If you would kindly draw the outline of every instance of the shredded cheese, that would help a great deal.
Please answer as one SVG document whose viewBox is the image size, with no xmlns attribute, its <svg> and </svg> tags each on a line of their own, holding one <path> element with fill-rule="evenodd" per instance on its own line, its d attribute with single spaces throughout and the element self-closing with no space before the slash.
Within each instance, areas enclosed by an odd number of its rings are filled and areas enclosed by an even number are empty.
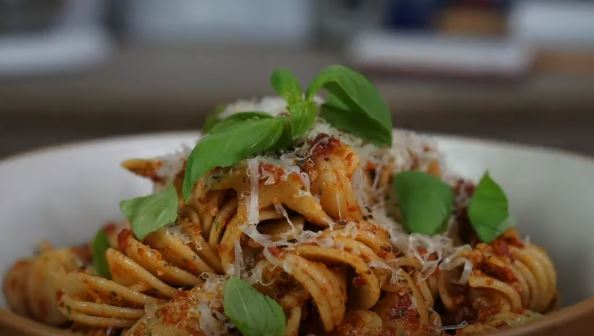
<svg viewBox="0 0 594 336">
<path fill-rule="evenodd" d="M 264 281 L 263 277 L 266 267 L 269 267 L 268 263 L 273 264 L 273 268 L 277 266 L 274 264 L 266 257 L 266 252 L 268 252 L 268 256 L 272 256 L 267 248 L 264 253 L 266 260 L 263 260 L 257 263 L 254 267 L 249 270 L 249 274 L 246 280 L 251 284 L 255 284 L 257 283 L 263 286 L 270 286 L 276 279 L 271 279 L 267 282 Z M 278 262 L 275 259 L 274 262 Z"/>
<path fill-rule="evenodd" d="M 200 315 L 199 322 L 201 331 L 205 333 L 205 335 L 212 336 L 226 335 L 229 332 L 226 317 L 218 311 L 211 309 L 208 302 L 200 302 L 195 308 Z"/>
<path fill-rule="evenodd" d="M 257 224 L 259 221 L 259 163 L 257 159 L 247 159 L 248 165 L 248 174 L 250 185 L 250 192 L 248 205 L 247 210 L 247 216 L 248 224 Z"/>
<path fill-rule="evenodd" d="M 367 187 L 363 170 L 360 167 L 355 170 L 351 181 L 352 187 L 356 197 L 357 203 L 364 215 L 370 215 L 370 210 L 372 205 L 369 199 Z"/>
<path fill-rule="evenodd" d="M 294 236 L 296 233 L 296 229 L 293 223 L 289 217 L 287 212 L 286 210 L 281 203 L 276 203 L 275 201 L 274 206 L 274 207 L 277 212 L 278 213 L 282 215 L 290 226 L 293 234 Z"/>
<path fill-rule="evenodd" d="M 436 328 L 436 330 L 441 331 L 456 330 L 465 328 L 469 323 L 465 321 L 463 321 L 458 324 L 454 325 L 449 325 L 443 326 Z"/>
<path fill-rule="evenodd" d="M 421 272 L 423 279 L 425 279 L 435 272 L 443 258 L 445 249 L 453 245 L 450 238 L 444 236 L 438 235 L 431 237 L 418 234 L 411 234 L 409 237 L 409 246 L 408 250 L 409 254 L 417 258 L 422 264 Z"/>
<path fill-rule="evenodd" d="M 459 279 L 457 280 L 452 281 L 457 284 L 464 285 L 468 283 L 469 278 L 472 273 L 472 264 L 469 259 L 464 259 L 464 264 L 462 272 Z"/>
<path fill-rule="evenodd" d="M 202 285 L 202 290 L 207 296 L 193 308 L 190 312 L 196 312 L 199 316 L 199 324 L 201 331 L 208 335 L 216 336 L 227 335 L 232 326 L 224 314 L 221 313 L 222 307 L 222 294 L 225 277 L 211 273 L 204 273 L 200 276 L 206 281 Z"/>
<path fill-rule="evenodd" d="M 166 228 L 166 233 L 171 235 L 179 239 L 185 244 L 190 244 L 192 241 L 191 237 L 181 230 L 181 225 L 172 225 L 167 227 Z"/>
<path fill-rule="evenodd" d="M 256 230 L 259 219 L 259 194 L 260 180 L 265 185 L 272 185 L 288 179 L 291 174 L 297 174 L 303 186 L 298 196 L 310 196 L 311 178 L 301 167 L 308 162 L 310 155 L 320 143 L 311 144 L 322 133 L 336 138 L 350 146 L 358 156 L 360 164 L 353 174 L 351 183 L 358 204 L 366 219 L 378 225 L 388 231 L 391 243 L 399 255 L 412 256 L 421 262 L 421 278 L 427 278 L 439 269 L 446 270 L 462 267 L 461 276 L 454 282 L 465 284 L 472 273 L 472 263 L 463 256 L 470 246 L 454 246 L 453 241 L 445 235 L 426 236 L 406 233 L 398 218 L 388 213 L 392 200 L 388 197 L 386 181 L 383 177 L 386 172 L 395 173 L 412 170 L 426 170 L 436 162 L 440 163 L 440 172 L 444 180 L 453 186 L 461 181 L 469 183 L 447 169 L 434 141 L 427 137 L 403 130 L 395 130 L 391 148 L 380 148 L 348 133 L 336 129 L 322 119 L 318 119 L 305 136 L 305 141 L 277 156 L 260 156 L 246 160 L 249 183 L 249 194 L 247 198 L 247 222 L 243 227 L 243 233 L 262 247 L 265 260 L 277 267 L 286 265 L 271 253 L 269 248 L 276 247 L 291 248 L 297 244 L 314 243 L 324 247 L 343 248 L 331 237 L 320 238 L 320 232 L 298 229 L 294 225 L 282 204 L 273 203 L 276 211 L 284 217 L 291 228 L 292 234 L 275 241 Z M 258 100 L 244 100 L 229 104 L 221 114 L 222 118 L 244 111 L 262 111 L 276 117 L 288 113 L 285 100 L 280 97 L 265 97 Z M 158 158 L 164 162 L 157 175 L 170 182 L 182 168 L 185 160 L 190 152 L 190 147 L 183 147 L 179 152 Z M 255 266 L 246 273 L 241 244 L 236 240 L 234 247 L 235 261 L 233 265 L 233 274 L 247 276 L 250 282 L 261 282 L 264 266 Z M 401 281 L 403 269 L 391 266 L 389 261 L 372 260 L 368 266 L 378 269 L 391 270 L 391 281 Z M 462 206 L 468 202 L 467 188 L 456 194 L 456 207 Z M 343 230 L 347 236 L 355 238 L 357 232 L 356 223 L 348 222 Z M 167 231 L 186 242 L 190 239 L 176 226 L 172 226 Z M 337 217 L 342 218 L 341 207 L 341 195 L 336 194 L 336 201 L 339 212 Z M 280 169 L 264 169 L 264 163 L 271 164 Z M 451 217 L 449 227 L 455 225 L 455 219 Z M 333 229 L 336 223 L 329 221 L 328 225 Z M 319 200 L 320 195 L 312 195 Z M 317 97 L 317 105 L 321 102 Z"/>
<path fill-rule="evenodd" d="M 237 113 L 249 111 L 259 111 L 267 113 L 275 117 L 288 113 L 286 101 L 281 97 L 274 97 L 270 96 L 268 97 L 263 97 L 259 99 L 241 100 L 228 104 L 220 115 L 219 118 L 225 118 Z"/>
<path fill-rule="evenodd" d="M 244 270 L 243 263 L 243 254 L 241 245 L 240 240 L 236 240 L 234 243 L 234 267 L 233 271 L 234 275 L 241 278 L 242 272 Z"/>
</svg>

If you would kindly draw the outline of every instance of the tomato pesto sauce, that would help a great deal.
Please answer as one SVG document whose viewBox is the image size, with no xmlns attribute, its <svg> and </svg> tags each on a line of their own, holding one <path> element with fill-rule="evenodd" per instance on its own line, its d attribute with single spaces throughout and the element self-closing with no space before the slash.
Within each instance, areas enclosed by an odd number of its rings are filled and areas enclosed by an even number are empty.
<svg viewBox="0 0 594 336">
<path fill-rule="evenodd" d="M 8 305 L 16 313 L 59 328 L 95 335 L 275 335 L 383 335 L 406 336 L 479 334 L 505 328 L 536 319 L 553 308 L 557 297 L 556 271 L 545 250 L 521 238 L 521 223 L 511 223 L 507 194 L 487 169 L 478 181 L 459 175 L 448 167 L 432 138 L 394 127 L 390 111 L 374 85 L 360 73 L 340 65 L 327 66 L 304 87 L 288 69 L 276 69 L 269 79 L 278 96 L 228 103 L 209 117 L 196 144 L 155 158 L 134 158 L 124 161 L 123 168 L 153 183 L 153 192 L 120 202 L 122 220 L 103 226 L 83 245 L 70 247 L 42 246 L 34 256 L 17 261 L 4 277 L 4 291 Z"/>
</svg>

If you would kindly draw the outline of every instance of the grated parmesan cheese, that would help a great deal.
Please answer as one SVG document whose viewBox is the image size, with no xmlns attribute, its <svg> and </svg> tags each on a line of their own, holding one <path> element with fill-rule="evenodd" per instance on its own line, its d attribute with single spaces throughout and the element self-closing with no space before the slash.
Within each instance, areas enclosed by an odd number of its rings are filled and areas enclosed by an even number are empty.
<svg viewBox="0 0 594 336">
<path fill-rule="evenodd" d="M 420 261 L 422 266 L 421 273 L 423 280 L 433 274 L 437 269 L 444 256 L 444 250 L 452 245 L 452 240 L 448 237 L 438 235 L 431 237 L 418 234 L 411 234 L 409 237 L 409 244 L 408 253 L 416 258 Z M 426 252 L 421 253 L 422 249 Z"/>
<path fill-rule="evenodd" d="M 266 283 L 263 279 L 263 275 L 266 267 L 268 267 L 267 261 L 275 267 L 277 266 L 271 262 L 266 256 L 266 253 L 264 253 L 265 257 L 268 260 L 258 262 L 249 272 L 248 276 L 245 280 L 251 284 L 255 284 L 257 283 L 267 287 L 274 283 L 275 279 L 272 279 Z M 269 249 L 265 249 L 268 253 L 270 255 Z M 276 260 L 273 261 L 277 262 Z"/>
<path fill-rule="evenodd" d="M 195 308 L 200 316 L 199 320 L 200 330 L 206 335 L 210 336 L 214 336 L 227 335 L 229 332 L 229 326 L 226 317 L 218 311 L 211 309 L 208 302 L 200 302 Z"/>
<path fill-rule="evenodd" d="M 269 96 L 267 97 L 263 97 L 259 99 L 241 100 L 228 104 L 220 115 L 219 118 L 225 118 L 237 113 L 251 111 L 258 111 L 267 113 L 274 117 L 276 117 L 288 113 L 286 102 L 282 97 Z"/>
<path fill-rule="evenodd" d="M 187 158 L 191 152 L 193 146 L 191 147 L 185 144 L 181 144 L 183 145 L 176 151 L 172 153 L 160 156 L 154 157 L 153 159 L 161 162 L 160 166 L 156 172 L 156 176 L 160 178 L 162 181 L 153 185 L 154 192 L 160 191 L 167 185 L 173 181 L 175 177 L 183 168 Z"/>
<path fill-rule="evenodd" d="M 243 233 L 245 234 L 254 241 L 265 248 L 270 247 L 276 247 L 286 245 L 282 242 L 278 241 L 272 241 L 269 235 L 263 234 L 257 230 L 256 225 L 249 224 L 244 226 Z"/>
<path fill-rule="evenodd" d="M 458 324 L 454 325 L 448 325 L 435 328 L 436 330 L 441 331 L 456 330 L 465 328 L 469 323 L 465 321 L 463 321 Z"/>
<path fill-rule="evenodd" d="M 192 241 L 191 237 L 184 232 L 182 230 L 181 225 L 177 224 L 179 225 L 171 225 L 167 227 L 166 228 L 166 233 L 171 235 L 179 239 L 185 244 L 190 244 Z"/>
<path fill-rule="evenodd" d="M 283 261 L 279 259 L 272 254 L 268 248 L 264 248 L 263 253 L 264 256 L 268 262 L 275 266 L 279 266 L 283 265 Z"/>
<path fill-rule="evenodd" d="M 353 174 L 351 183 L 359 206 L 365 216 L 369 216 L 371 221 L 388 231 L 391 243 L 399 253 L 416 258 L 422 265 L 421 276 L 425 278 L 432 274 L 438 269 L 449 270 L 462 267 L 461 275 L 456 283 L 466 283 L 472 271 L 472 263 L 462 256 L 469 246 L 454 246 L 452 240 L 445 235 L 426 236 L 406 233 L 398 219 L 388 215 L 390 200 L 386 200 L 387 189 L 381 175 L 385 172 L 400 172 L 414 169 L 425 170 L 435 162 L 439 162 L 443 180 L 452 185 L 461 180 L 459 176 L 447 170 L 436 144 L 431 138 L 403 130 L 394 130 L 393 143 L 390 148 L 381 148 L 365 142 L 356 136 L 340 131 L 321 119 L 317 119 L 314 125 L 305 136 L 306 141 L 276 157 L 268 156 L 260 156 L 246 160 L 250 186 L 247 201 L 247 219 L 242 232 L 255 242 L 263 247 L 263 254 L 267 261 L 276 266 L 281 266 L 283 262 L 271 254 L 268 247 L 291 247 L 297 244 L 312 242 L 325 247 L 339 247 L 331 237 L 319 238 L 320 232 L 296 229 L 282 204 L 274 204 L 275 209 L 286 219 L 292 230 L 291 242 L 288 235 L 279 241 L 273 241 L 270 236 L 258 232 L 257 227 L 259 220 L 259 182 L 263 181 L 263 185 L 271 185 L 287 179 L 291 174 L 298 174 L 304 188 L 298 192 L 300 196 L 310 195 L 310 176 L 300 168 L 308 159 L 308 154 L 315 150 L 310 141 L 322 133 L 337 138 L 352 148 L 359 158 L 360 166 Z M 244 100 L 229 104 L 221 114 L 222 118 L 244 111 L 262 111 L 273 116 L 278 116 L 288 113 L 285 100 L 280 97 L 264 97 L 260 99 Z M 185 145 L 178 152 L 157 158 L 163 162 L 157 174 L 166 181 L 171 181 L 182 168 L 191 148 Z M 232 273 L 245 276 L 241 246 L 238 240 L 234 245 L 235 260 Z M 390 269 L 392 273 L 391 281 L 399 281 L 402 270 L 391 266 L 385 262 L 377 260 L 370 262 L 370 267 L 381 269 Z M 247 274 L 250 281 L 261 281 L 263 267 L 256 267 Z M 167 231 L 185 242 L 189 239 L 177 226 L 172 226 Z M 347 223 L 344 229 L 346 235 L 353 237 L 357 234 L 356 223 Z M 269 163 L 281 168 L 283 173 L 279 175 L 274 171 L 261 168 L 260 163 Z M 464 205 L 470 196 L 463 193 L 456 193 L 456 205 Z M 373 169 L 374 178 L 370 179 L 366 174 L 368 169 Z M 340 208 L 340 195 L 335 196 L 341 218 Z M 452 216 L 449 223 L 450 228 L 456 223 Z M 329 222 L 330 229 L 334 228 L 334 222 Z M 320 195 L 313 195 L 318 201 Z M 321 100 L 317 98 L 316 102 L 320 104 Z"/>
<path fill-rule="evenodd" d="M 371 268 L 390 270 L 394 270 L 388 264 L 378 259 L 374 260 L 371 260 L 368 264 L 368 266 L 373 267 Z"/>
<path fill-rule="evenodd" d="M 234 243 L 234 260 L 233 271 L 234 275 L 241 278 L 242 273 L 244 269 L 243 260 L 243 253 L 241 245 L 240 240 L 236 240 Z"/>
<path fill-rule="evenodd" d="M 223 285 L 226 280 L 224 276 L 218 275 L 211 273 L 202 273 L 201 277 L 206 281 L 201 286 L 202 291 L 208 295 L 209 300 L 202 300 L 189 312 L 196 312 L 199 316 L 199 323 L 200 329 L 205 335 L 214 336 L 226 335 L 229 333 L 229 329 L 233 327 L 225 315 L 220 312 L 222 308 L 222 299 Z"/>
<path fill-rule="evenodd" d="M 333 238 L 331 236 L 327 236 L 316 240 L 316 244 L 320 246 L 321 247 L 327 248 L 331 248 L 335 246 L 335 242 Z"/>
<path fill-rule="evenodd" d="M 365 215 L 369 215 L 372 204 L 371 203 L 368 196 L 368 192 L 364 174 L 363 170 L 360 167 L 355 170 L 351 182 L 353 190 L 355 194 L 356 200 L 359 207 Z"/>
<path fill-rule="evenodd" d="M 247 216 L 248 224 L 257 224 L 259 221 L 259 163 L 256 158 L 247 160 L 248 164 L 248 174 L 250 185 L 250 192 L 247 210 Z"/>
<path fill-rule="evenodd" d="M 469 259 L 464 259 L 464 264 L 462 272 L 459 279 L 457 280 L 453 280 L 454 283 L 458 284 L 463 285 L 467 283 L 469 278 L 472 273 L 472 264 Z"/>
</svg>

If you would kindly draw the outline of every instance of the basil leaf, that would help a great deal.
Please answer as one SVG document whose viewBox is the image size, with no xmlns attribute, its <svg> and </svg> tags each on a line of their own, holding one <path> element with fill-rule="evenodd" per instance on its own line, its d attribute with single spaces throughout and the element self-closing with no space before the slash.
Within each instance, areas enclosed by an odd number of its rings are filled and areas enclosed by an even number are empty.
<svg viewBox="0 0 594 336">
<path fill-rule="evenodd" d="M 225 283 L 224 292 L 224 313 L 244 336 L 282 336 L 285 334 L 286 322 L 286 318 L 282 307 L 273 299 L 259 292 L 248 283 L 237 277 L 232 277 Z"/>
<path fill-rule="evenodd" d="M 95 268 L 97 272 L 100 276 L 108 279 L 111 277 L 106 257 L 106 250 L 111 247 L 105 231 L 102 227 L 96 234 L 92 243 L 92 253 L 93 261 Z"/>
<path fill-rule="evenodd" d="M 316 105 L 313 101 L 307 100 L 306 101 L 302 101 L 289 106 L 289 110 L 291 113 L 291 125 L 292 137 L 294 140 L 299 139 L 306 135 L 307 133 L 312 127 L 315 121 L 317 109 Z"/>
<path fill-rule="evenodd" d="M 489 176 L 488 172 L 484 173 L 470 200 L 468 208 L 468 215 L 471 223 L 480 240 L 484 242 L 489 243 L 494 240 L 510 226 L 508 221 L 509 217 L 508 202 L 507 196 L 501 187 Z"/>
<path fill-rule="evenodd" d="M 285 149 L 289 147 L 293 144 L 293 140 L 291 128 L 291 122 L 292 122 L 291 118 L 285 117 L 281 117 L 276 119 L 281 121 L 283 125 L 283 130 L 277 142 L 270 150 L 275 151 L 279 151 Z"/>
<path fill-rule="evenodd" d="M 394 179 L 393 185 L 404 224 L 408 232 L 428 235 L 432 235 L 440 232 L 445 229 L 453 207 L 453 192 L 450 186 L 445 183 L 438 178 L 422 172 L 412 171 L 399 173 Z"/>
<path fill-rule="evenodd" d="M 322 106 L 321 111 L 321 117 L 335 127 L 347 131 L 376 144 L 382 145 L 391 143 L 392 133 L 378 132 L 378 126 L 372 123 L 362 122 L 359 115 L 351 113 L 349 107 L 343 103 L 334 96 L 330 95 Z"/>
<path fill-rule="evenodd" d="M 303 100 L 303 91 L 300 84 L 298 79 L 291 71 L 284 69 L 275 69 L 271 75 L 270 82 L 275 91 L 287 101 L 288 105 L 291 105 L 299 102 Z"/>
<path fill-rule="evenodd" d="M 314 124 L 317 112 L 317 107 L 312 99 L 305 99 L 303 91 L 297 78 L 293 73 L 285 69 L 275 69 L 272 74 L 270 81 L 276 92 L 286 100 L 288 109 L 291 116 L 290 120 L 292 139 L 301 139 Z"/>
<path fill-rule="evenodd" d="M 186 168 L 183 184 L 183 194 L 185 199 L 188 199 L 197 180 L 213 168 L 218 167 L 228 167 L 252 155 L 266 151 L 274 147 L 283 132 L 283 122 L 279 119 L 271 118 L 267 119 L 247 120 L 230 126 L 219 132 L 209 134 L 202 138 L 194 148 L 187 159 Z"/>
<path fill-rule="evenodd" d="M 364 139 L 379 145 L 391 145 L 392 139 L 392 123 L 390 111 L 379 93 L 372 83 L 359 73 L 340 65 L 333 65 L 324 69 L 312 82 L 307 91 L 306 98 L 311 100 L 316 93 L 323 88 L 329 93 L 328 99 L 322 106 L 321 116 L 336 127 L 354 134 Z M 369 129 L 375 129 L 375 132 L 370 132 Z"/>
<path fill-rule="evenodd" d="M 240 123 L 247 120 L 256 119 L 262 119 L 273 118 L 270 114 L 263 112 L 255 112 L 257 111 L 251 112 L 243 112 L 235 114 L 221 120 L 220 120 L 207 131 L 204 133 L 214 133 L 222 131 L 231 126 L 235 126 L 235 124 Z"/>
<path fill-rule="evenodd" d="M 214 127 L 217 123 L 219 123 L 221 119 L 219 118 L 220 116 L 224 111 L 226 107 L 225 105 L 218 105 L 213 112 L 209 114 L 206 118 L 202 127 L 202 131 L 207 134 L 213 126 Z"/>
<path fill-rule="evenodd" d="M 176 188 L 172 185 L 170 185 L 162 191 L 146 196 L 125 200 L 120 202 L 120 208 L 129 220 L 132 230 L 137 239 L 143 240 L 149 234 L 163 227 L 172 223 L 176 220 L 179 203 Z"/>
</svg>

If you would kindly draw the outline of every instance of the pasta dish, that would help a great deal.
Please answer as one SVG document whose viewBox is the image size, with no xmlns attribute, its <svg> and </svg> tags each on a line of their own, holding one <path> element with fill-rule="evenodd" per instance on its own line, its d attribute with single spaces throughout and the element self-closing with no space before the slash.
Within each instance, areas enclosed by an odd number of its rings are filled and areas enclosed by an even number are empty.
<svg viewBox="0 0 594 336">
<path fill-rule="evenodd" d="M 449 170 L 432 138 L 393 128 L 391 114 L 376 88 L 361 74 L 336 64 L 323 70 L 304 90 L 290 70 L 274 70 L 270 80 L 278 96 L 226 104 L 209 117 L 196 144 L 157 158 L 132 158 L 122 163 L 125 169 L 152 182 L 153 193 L 120 202 L 124 220 L 104 224 L 90 241 L 71 247 L 56 247 L 44 242 L 35 256 L 17 261 L 4 277 L 3 289 L 9 308 L 17 314 L 83 335 L 408 335 L 474 335 L 507 328 L 533 320 L 554 308 L 557 296 L 555 269 L 545 250 L 521 236 L 510 215 L 507 194 L 488 171 L 476 182 Z"/>
</svg>

